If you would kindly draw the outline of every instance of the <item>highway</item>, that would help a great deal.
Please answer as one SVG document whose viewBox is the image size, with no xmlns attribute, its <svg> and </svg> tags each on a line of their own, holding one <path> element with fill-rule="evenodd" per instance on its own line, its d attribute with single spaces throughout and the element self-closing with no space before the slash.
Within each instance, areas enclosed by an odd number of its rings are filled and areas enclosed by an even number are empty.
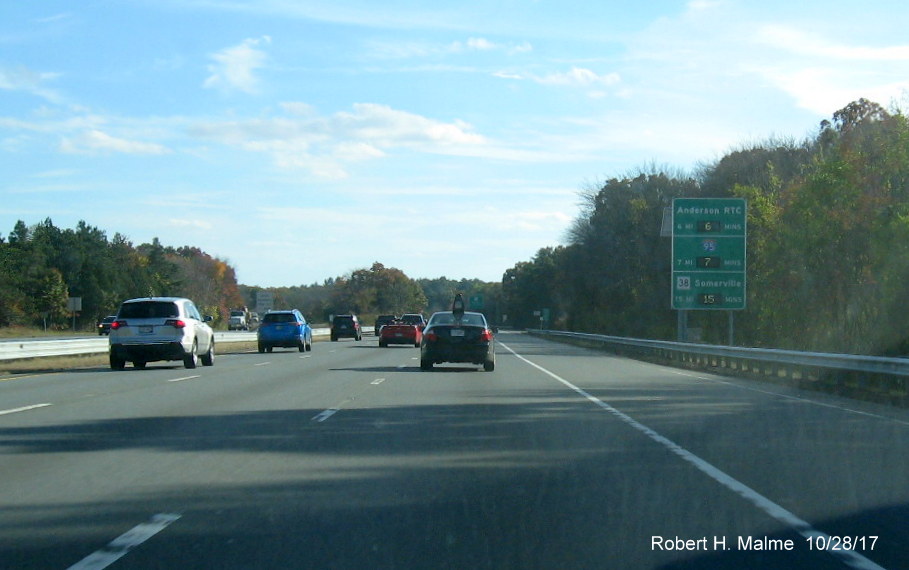
<svg viewBox="0 0 909 570">
<path fill-rule="evenodd" d="M 909 568 L 909 412 L 780 386 L 643 363 L 511 332 L 497 334 L 497 369 L 489 374 L 473 366 L 441 365 L 433 372 L 420 372 L 417 348 L 378 348 L 375 338 L 316 343 L 311 354 L 290 350 L 217 356 L 214 366 L 188 370 L 165 362 L 119 372 L 98 368 L 6 379 L 0 385 L 0 569 L 291 568 L 737 568 Z"/>
</svg>

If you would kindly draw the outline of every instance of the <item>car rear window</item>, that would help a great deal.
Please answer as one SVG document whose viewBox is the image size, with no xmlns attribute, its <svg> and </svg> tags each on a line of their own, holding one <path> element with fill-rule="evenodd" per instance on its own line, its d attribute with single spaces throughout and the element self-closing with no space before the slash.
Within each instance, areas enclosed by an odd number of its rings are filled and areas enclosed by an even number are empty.
<svg viewBox="0 0 909 570">
<path fill-rule="evenodd" d="M 481 314 L 473 313 L 465 313 L 460 321 L 460 325 L 477 326 L 487 326 L 484 318 Z M 441 313 L 433 315 L 430 325 L 452 325 L 456 324 L 457 320 L 451 313 Z"/>
<path fill-rule="evenodd" d="M 296 322 L 297 319 L 295 315 L 291 313 L 269 313 L 264 316 L 263 322 L 268 323 L 273 323 Z"/>
<path fill-rule="evenodd" d="M 153 301 L 143 301 L 139 302 L 124 303 L 121 307 L 118 317 L 124 319 L 135 318 L 139 319 L 148 318 L 170 318 L 179 316 L 179 311 L 175 303 L 171 302 Z"/>
</svg>

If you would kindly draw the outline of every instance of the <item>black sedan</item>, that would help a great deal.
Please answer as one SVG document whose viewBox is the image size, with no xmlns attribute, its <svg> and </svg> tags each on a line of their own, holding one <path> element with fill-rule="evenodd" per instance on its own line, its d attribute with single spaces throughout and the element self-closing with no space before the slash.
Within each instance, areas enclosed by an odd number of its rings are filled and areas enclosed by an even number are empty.
<svg viewBox="0 0 909 570">
<path fill-rule="evenodd" d="M 98 324 L 98 335 L 110 335 L 111 325 L 116 319 L 116 315 L 104 317 Z"/>
<path fill-rule="evenodd" d="M 483 314 L 456 310 L 433 313 L 424 330 L 421 351 L 420 365 L 422 370 L 432 370 L 434 364 L 446 362 L 457 363 L 471 363 L 483 366 L 485 371 L 494 371 L 495 365 L 494 336 Z"/>
</svg>

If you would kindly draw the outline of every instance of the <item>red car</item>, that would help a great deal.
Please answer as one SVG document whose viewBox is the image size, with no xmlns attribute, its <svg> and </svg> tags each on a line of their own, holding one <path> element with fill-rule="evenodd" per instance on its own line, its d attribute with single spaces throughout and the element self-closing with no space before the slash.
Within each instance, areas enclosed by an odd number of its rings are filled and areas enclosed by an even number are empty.
<svg viewBox="0 0 909 570">
<path fill-rule="evenodd" d="M 379 336 L 379 347 L 386 347 L 390 344 L 411 344 L 415 347 L 420 347 L 422 343 L 425 321 L 422 315 L 414 314 L 406 314 L 402 318 L 390 323 L 384 325 L 381 329 Z"/>
</svg>

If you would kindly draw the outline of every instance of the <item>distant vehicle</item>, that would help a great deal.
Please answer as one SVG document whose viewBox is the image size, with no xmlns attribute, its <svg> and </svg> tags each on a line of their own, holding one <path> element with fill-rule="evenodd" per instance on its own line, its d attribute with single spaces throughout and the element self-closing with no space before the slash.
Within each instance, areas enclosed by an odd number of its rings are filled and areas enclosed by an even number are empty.
<svg viewBox="0 0 909 570">
<path fill-rule="evenodd" d="M 292 310 L 272 311 L 265 314 L 262 318 L 257 331 L 258 353 L 271 352 L 274 347 L 296 348 L 301 352 L 312 350 L 312 329 L 303 316 L 297 309 Z"/>
<path fill-rule="evenodd" d="M 336 315 L 332 321 L 330 335 L 331 341 L 336 341 L 340 338 L 345 337 L 353 337 L 356 341 L 360 341 L 362 337 L 361 327 L 358 318 L 354 315 Z"/>
<path fill-rule="evenodd" d="M 250 329 L 251 315 L 249 311 L 245 308 L 231 309 L 230 312 L 228 322 L 228 330 L 244 330 L 248 331 Z"/>
<path fill-rule="evenodd" d="M 401 319 L 404 323 L 416 325 L 422 332 L 426 325 L 426 321 L 425 317 L 421 314 L 417 313 L 410 313 L 402 315 Z"/>
<path fill-rule="evenodd" d="M 114 315 L 105 317 L 99 322 L 98 327 L 98 335 L 107 335 L 110 333 L 111 325 L 116 319 L 116 315 Z"/>
<path fill-rule="evenodd" d="M 408 323 L 403 318 L 383 326 L 380 335 L 378 343 L 380 347 L 386 347 L 391 344 L 409 344 L 420 348 L 423 338 L 422 325 L 415 323 Z"/>
<path fill-rule="evenodd" d="M 434 313 L 424 329 L 420 360 L 420 368 L 425 371 L 432 370 L 435 364 L 446 362 L 457 363 L 470 363 L 482 365 L 485 371 L 493 371 L 495 367 L 495 358 L 494 335 L 482 313 L 465 312 L 463 300 L 459 294 L 453 304 L 452 311 Z"/>
<path fill-rule="evenodd" d="M 195 368 L 200 360 L 204 366 L 212 366 L 214 362 L 214 334 L 208 323 L 212 321 L 212 316 L 202 317 L 193 302 L 187 298 L 165 297 L 133 299 L 123 302 L 111 326 L 109 337 L 109 355 L 110 367 L 115 370 L 122 370 L 127 362 L 131 362 L 135 368 L 144 368 L 148 362 L 182 360 L 186 368 Z"/>
<path fill-rule="evenodd" d="M 379 336 L 382 326 L 389 323 L 393 322 L 398 319 L 396 315 L 379 315 L 375 321 L 374 328 L 374 332 L 375 336 Z"/>
</svg>

